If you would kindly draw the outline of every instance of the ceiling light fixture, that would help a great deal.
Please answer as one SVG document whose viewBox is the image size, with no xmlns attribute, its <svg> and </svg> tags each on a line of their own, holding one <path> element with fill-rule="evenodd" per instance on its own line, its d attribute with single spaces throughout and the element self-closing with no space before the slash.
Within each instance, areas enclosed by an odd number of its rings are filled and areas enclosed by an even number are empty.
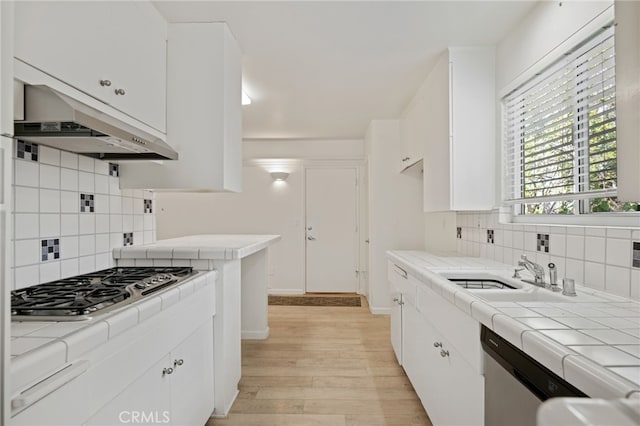
<svg viewBox="0 0 640 426">
<path fill-rule="evenodd" d="M 241 93 L 241 105 L 243 105 L 243 106 L 251 104 L 251 98 L 246 94 L 244 90 L 242 90 Z"/>
<path fill-rule="evenodd" d="M 270 174 L 272 178 L 276 181 L 284 181 L 288 178 L 289 174 L 290 173 L 284 172 L 271 172 Z"/>
</svg>

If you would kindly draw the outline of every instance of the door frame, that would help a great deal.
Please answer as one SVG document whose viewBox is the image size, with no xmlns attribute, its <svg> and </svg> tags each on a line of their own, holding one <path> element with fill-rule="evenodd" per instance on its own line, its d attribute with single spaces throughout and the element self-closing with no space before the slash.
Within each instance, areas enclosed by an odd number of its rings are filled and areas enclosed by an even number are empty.
<svg viewBox="0 0 640 426">
<path fill-rule="evenodd" d="M 368 255 L 367 243 L 364 242 L 368 237 L 368 229 L 362 229 L 363 216 L 368 217 L 367 205 L 363 205 L 363 194 L 366 196 L 368 189 L 363 183 L 367 181 L 363 178 L 366 172 L 365 164 L 367 159 L 349 159 L 317 160 L 304 160 L 302 165 L 303 177 L 303 187 L 302 208 L 304 215 L 303 231 L 302 235 L 305 240 L 304 289 L 305 294 L 307 291 L 307 255 L 306 257 L 307 213 L 306 203 L 307 197 L 307 169 L 354 169 L 356 174 L 356 238 L 357 278 L 356 290 L 357 294 L 368 296 L 368 272 L 362 254 Z"/>
</svg>

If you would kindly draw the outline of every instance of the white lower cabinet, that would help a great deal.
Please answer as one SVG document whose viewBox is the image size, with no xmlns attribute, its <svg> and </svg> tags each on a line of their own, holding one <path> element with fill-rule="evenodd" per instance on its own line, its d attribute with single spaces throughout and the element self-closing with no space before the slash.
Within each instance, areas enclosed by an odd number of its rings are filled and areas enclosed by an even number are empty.
<svg viewBox="0 0 640 426">
<path fill-rule="evenodd" d="M 393 349 L 401 340 L 402 356 L 401 363 L 424 407 L 434 425 L 484 425 L 484 379 L 482 370 L 479 323 L 423 284 L 418 282 L 403 295 L 400 315 L 393 313 L 398 308 L 392 307 L 391 325 Z M 398 266 L 389 261 L 389 277 L 392 294 L 396 294 L 402 282 L 398 277 Z M 409 284 L 417 282 L 416 278 L 408 273 L 405 281 Z M 399 329 L 401 338 L 396 337 Z"/>
<path fill-rule="evenodd" d="M 157 362 L 131 384 L 121 393 L 101 409 L 87 421 L 84 425 L 99 426 L 105 426 L 128 423 L 162 423 L 171 424 L 169 408 L 171 404 L 170 377 L 162 374 L 162 370 L 170 364 L 170 355 L 166 354 Z"/>
<path fill-rule="evenodd" d="M 212 323 L 209 322 L 178 346 L 171 354 L 171 363 L 174 367 L 174 372 L 171 376 L 171 424 L 176 425 L 197 425 L 201 423 L 203 418 L 206 418 L 212 414 L 212 403 L 214 399 L 213 348 L 213 332 Z M 202 342 L 208 342 L 203 348 Z"/>
<path fill-rule="evenodd" d="M 106 426 L 124 423 L 153 423 L 177 425 L 198 425 L 212 413 L 213 389 L 213 323 L 209 321 L 168 353 L 164 355 L 150 368 L 135 380 L 121 393 L 103 407 L 84 424 L 88 426 Z"/>
</svg>

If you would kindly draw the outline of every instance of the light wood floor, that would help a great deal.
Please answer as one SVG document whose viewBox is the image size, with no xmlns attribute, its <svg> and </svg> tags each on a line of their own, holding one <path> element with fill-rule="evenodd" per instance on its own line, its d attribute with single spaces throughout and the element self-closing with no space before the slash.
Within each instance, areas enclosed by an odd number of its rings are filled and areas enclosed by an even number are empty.
<svg viewBox="0 0 640 426">
<path fill-rule="evenodd" d="M 365 298 L 361 307 L 269 306 L 270 337 L 263 341 L 242 341 L 242 378 L 239 385 L 240 393 L 227 419 L 210 420 L 206 426 L 250 425 L 261 426 L 292 426 L 315 425 L 319 426 L 384 425 L 402 426 L 431 424 L 420 402 L 404 372 L 398 365 L 390 344 L 389 317 L 370 315 Z"/>
</svg>

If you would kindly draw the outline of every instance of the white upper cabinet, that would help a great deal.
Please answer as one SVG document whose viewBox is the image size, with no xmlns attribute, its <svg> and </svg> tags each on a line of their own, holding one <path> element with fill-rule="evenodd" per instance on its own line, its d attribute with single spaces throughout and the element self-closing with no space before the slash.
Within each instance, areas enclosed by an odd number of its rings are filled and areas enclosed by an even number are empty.
<svg viewBox="0 0 640 426">
<path fill-rule="evenodd" d="M 168 103 L 167 126 L 167 141 L 179 154 L 179 159 L 158 164 L 148 162 L 133 164 L 123 162 L 120 166 L 120 182 L 122 188 L 134 188 L 211 191 L 240 191 L 242 186 L 242 150 L 241 103 L 241 53 L 235 40 L 225 23 L 169 23 L 167 99 Z"/>
<path fill-rule="evenodd" d="M 127 1 L 111 2 L 96 1 L 92 2 L 15 2 L 15 57 L 28 64 L 164 133 L 166 129 L 166 58 L 167 24 L 150 2 L 131 2 Z"/>
<path fill-rule="evenodd" d="M 491 47 L 458 47 L 449 49 L 439 60 L 424 84 L 426 109 L 425 122 L 428 135 L 424 150 L 424 212 L 460 210 L 488 210 L 494 207 L 496 174 L 495 168 L 496 158 L 495 115 L 496 105 L 495 82 L 495 49 Z"/>
<path fill-rule="evenodd" d="M 426 117 L 428 113 L 426 109 L 427 104 L 424 99 L 422 88 L 412 100 L 403 114 L 400 125 L 402 148 L 402 157 L 400 160 L 400 168 L 401 172 L 409 168 L 422 160 L 424 153 L 424 148 L 428 135 L 427 121 Z"/>
</svg>

